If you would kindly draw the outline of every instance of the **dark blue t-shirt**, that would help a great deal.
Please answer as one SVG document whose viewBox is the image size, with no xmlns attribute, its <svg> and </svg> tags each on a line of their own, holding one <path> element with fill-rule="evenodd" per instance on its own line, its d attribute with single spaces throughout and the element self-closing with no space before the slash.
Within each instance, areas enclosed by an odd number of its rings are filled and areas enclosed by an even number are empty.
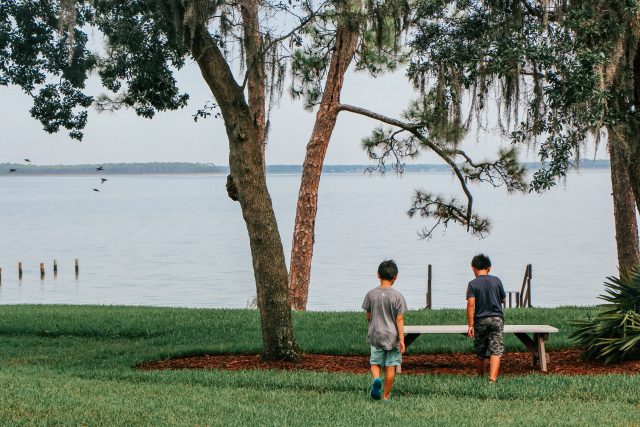
<svg viewBox="0 0 640 427">
<path fill-rule="evenodd" d="M 482 275 L 469 282 L 467 290 L 466 298 L 475 298 L 475 306 L 474 319 L 498 316 L 503 319 L 502 302 L 506 297 L 503 286 L 499 278 L 491 275 Z"/>
</svg>

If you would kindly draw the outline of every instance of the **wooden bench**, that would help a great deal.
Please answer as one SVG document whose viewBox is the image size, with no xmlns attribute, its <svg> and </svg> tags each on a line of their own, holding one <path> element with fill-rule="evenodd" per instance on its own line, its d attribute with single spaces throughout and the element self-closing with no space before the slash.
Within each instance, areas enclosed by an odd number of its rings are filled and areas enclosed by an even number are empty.
<svg viewBox="0 0 640 427">
<path fill-rule="evenodd" d="M 526 347 L 532 354 L 532 366 L 539 367 L 540 371 L 546 372 L 549 361 L 549 356 L 545 350 L 545 343 L 550 333 L 558 333 L 558 329 L 548 325 L 513 325 L 509 324 L 504 326 L 504 333 L 513 333 Z M 462 334 L 466 336 L 468 331 L 467 325 L 408 325 L 404 327 L 405 337 L 405 346 L 408 347 L 412 343 L 422 334 Z"/>
</svg>

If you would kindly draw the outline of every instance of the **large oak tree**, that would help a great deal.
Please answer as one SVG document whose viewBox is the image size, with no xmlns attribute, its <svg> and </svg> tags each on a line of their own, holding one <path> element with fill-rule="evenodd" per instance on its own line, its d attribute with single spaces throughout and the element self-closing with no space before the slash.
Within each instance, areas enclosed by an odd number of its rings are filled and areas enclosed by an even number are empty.
<svg viewBox="0 0 640 427">
<path fill-rule="evenodd" d="M 263 357 L 267 359 L 297 359 L 298 349 L 294 339 L 288 293 L 288 276 L 282 244 L 265 178 L 264 149 L 267 131 L 267 108 L 271 91 L 277 93 L 282 84 L 286 51 L 300 43 L 299 31 L 331 3 L 320 3 L 316 6 L 305 2 L 259 2 L 255 0 L 224 1 L 186 0 L 99 0 L 93 1 L 59 0 L 0 0 L 0 85 L 19 85 L 35 101 L 31 113 L 49 133 L 67 129 L 72 138 L 80 139 L 87 120 L 87 108 L 94 104 L 103 109 L 133 108 L 139 116 L 151 117 L 158 111 L 180 108 L 186 105 L 189 96 L 179 92 L 173 72 L 190 59 L 195 61 L 216 102 L 224 122 L 229 145 L 230 176 L 228 182 L 229 195 L 239 202 L 249 236 L 263 339 Z M 94 70 L 109 94 L 96 98 L 84 93 L 86 80 Z M 88 33 L 95 28 L 104 39 L 104 50 L 98 54 L 87 50 Z M 240 72 L 234 72 L 234 65 L 240 65 Z M 235 62 L 232 58 L 239 53 L 241 58 Z"/>
</svg>

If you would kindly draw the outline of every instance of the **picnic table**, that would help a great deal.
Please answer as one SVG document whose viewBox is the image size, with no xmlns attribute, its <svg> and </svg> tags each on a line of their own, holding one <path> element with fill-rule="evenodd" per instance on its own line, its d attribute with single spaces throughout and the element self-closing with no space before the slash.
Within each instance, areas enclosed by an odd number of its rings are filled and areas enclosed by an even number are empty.
<svg viewBox="0 0 640 427">
<path fill-rule="evenodd" d="M 510 324 L 504 326 L 504 333 L 513 333 L 525 346 L 532 354 L 532 365 L 539 368 L 541 372 L 546 372 L 549 361 L 549 356 L 545 350 L 545 343 L 550 333 L 556 333 L 560 331 L 556 328 L 548 325 L 514 325 Z M 413 343 L 421 334 L 458 334 L 467 335 L 468 329 L 468 325 L 408 325 L 404 327 L 405 337 L 405 346 L 407 347 Z"/>
</svg>

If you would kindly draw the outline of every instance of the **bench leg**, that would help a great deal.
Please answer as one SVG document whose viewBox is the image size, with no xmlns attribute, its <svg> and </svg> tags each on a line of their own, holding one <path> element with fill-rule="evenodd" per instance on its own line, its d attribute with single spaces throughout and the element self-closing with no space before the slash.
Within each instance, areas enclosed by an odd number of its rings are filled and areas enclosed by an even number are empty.
<svg viewBox="0 0 640 427">
<path fill-rule="evenodd" d="M 547 370 L 547 365 L 549 361 L 549 355 L 546 353 L 544 343 L 548 336 L 547 334 L 535 334 L 533 339 L 525 333 L 515 333 L 516 337 L 521 341 L 532 354 L 532 367 L 538 367 L 541 371 L 546 372 Z"/>
<path fill-rule="evenodd" d="M 534 337 L 537 343 L 537 351 L 538 355 L 539 367 L 541 372 L 547 372 L 548 355 L 546 353 L 545 348 L 545 344 L 546 334 L 534 334 Z"/>
<path fill-rule="evenodd" d="M 405 340 L 404 338 L 405 344 L 405 348 L 409 347 L 409 345 L 413 343 L 420 335 L 421 334 L 413 333 L 407 333 L 409 334 L 405 334 Z"/>
<path fill-rule="evenodd" d="M 535 342 L 530 336 L 525 333 L 515 333 L 516 337 L 520 340 L 531 353 L 532 355 L 532 367 L 537 367 L 537 354 L 538 350 Z"/>
</svg>

